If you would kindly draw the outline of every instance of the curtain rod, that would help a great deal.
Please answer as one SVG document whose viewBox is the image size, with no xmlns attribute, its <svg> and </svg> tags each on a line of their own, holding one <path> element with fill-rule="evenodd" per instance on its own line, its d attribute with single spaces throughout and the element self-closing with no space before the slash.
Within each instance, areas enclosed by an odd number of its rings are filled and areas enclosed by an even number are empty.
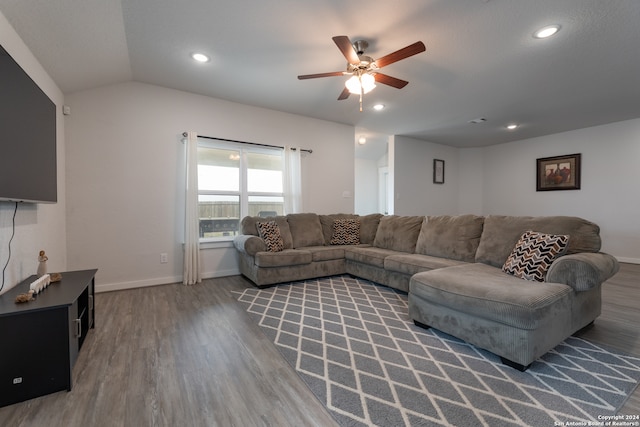
<svg viewBox="0 0 640 427">
<path fill-rule="evenodd" d="M 260 146 L 275 148 L 286 149 L 282 146 L 277 146 L 259 143 L 250 142 L 237 140 L 227 139 L 215 137 L 206 136 L 202 135 L 198 135 L 199 138 L 218 140 L 227 142 L 231 142 L 245 144 Z M 306 152 L 312 154 L 314 150 L 310 149 L 304 149 L 300 148 L 300 152 Z M 186 138 L 188 135 L 188 133 L 183 131 L 182 136 Z M 291 150 L 295 151 L 298 148 L 292 147 Z"/>
</svg>

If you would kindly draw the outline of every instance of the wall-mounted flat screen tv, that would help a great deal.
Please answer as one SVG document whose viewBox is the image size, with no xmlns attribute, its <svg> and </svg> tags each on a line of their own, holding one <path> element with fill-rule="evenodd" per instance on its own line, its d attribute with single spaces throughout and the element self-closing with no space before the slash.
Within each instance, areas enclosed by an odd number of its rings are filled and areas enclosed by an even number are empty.
<svg viewBox="0 0 640 427">
<path fill-rule="evenodd" d="M 13 201 L 43 203 L 57 203 L 56 131 L 56 106 L 11 56 L 0 45 L 0 201 Z"/>
</svg>

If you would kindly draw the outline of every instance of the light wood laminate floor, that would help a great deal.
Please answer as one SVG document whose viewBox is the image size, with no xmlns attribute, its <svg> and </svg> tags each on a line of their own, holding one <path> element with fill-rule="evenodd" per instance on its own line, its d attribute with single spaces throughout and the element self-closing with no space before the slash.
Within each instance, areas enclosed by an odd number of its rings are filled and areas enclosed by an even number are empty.
<svg viewBox="0 0 640 427">
<path fill-rule="evenodd" d="M 96 329 L 89 333 L 73 370 L 74 387 L 70 392 L 61 392 L 0 408 L 0 426 L 24 427 L 147 426 L 336 426 L 335 422 L 261 331 L 236 302 L 231 292 L 253 286 L 247 280 L 239 276 L 206 280 L 200 285 L 189 287 L 179 284 L 96 294 Z M 603 312 L 592 327 L 580 332 L 580 336 L 640 357 L 640 312 L 639 307 L 640 265 L 622 264 L 620 272 L 603 286 Z M 621 414 L 640 414 L 640 390 L 636 390 L 622 409 Z"/>
</svg>

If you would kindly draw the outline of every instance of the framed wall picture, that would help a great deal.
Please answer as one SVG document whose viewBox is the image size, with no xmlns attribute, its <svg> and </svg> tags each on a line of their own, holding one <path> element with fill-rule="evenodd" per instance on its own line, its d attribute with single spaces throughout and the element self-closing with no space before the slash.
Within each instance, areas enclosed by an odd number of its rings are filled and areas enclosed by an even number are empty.
<svg viewBox="0 0 640 427">
<path fill-rule="evenodd" d="M 561 156 L 541 158 L 537 158 L 536 187 L 536 191 L 572 190 L 576 190 L 580 189 L 581 164 L 581 153 Z"/>
<path fill-rule="evenodd" d="M 435 159 L 433 161 L 433 183 L 438 184 L 444 184 L 445 174 L 445 160 Z"/>
</svg>

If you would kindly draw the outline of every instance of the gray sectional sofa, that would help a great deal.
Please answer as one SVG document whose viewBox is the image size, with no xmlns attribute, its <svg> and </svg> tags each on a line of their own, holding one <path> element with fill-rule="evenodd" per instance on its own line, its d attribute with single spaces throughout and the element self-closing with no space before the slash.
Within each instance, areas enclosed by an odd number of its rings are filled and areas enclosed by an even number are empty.
<svg viewBox="0 0 640 427">
<path fill-rule="evenodd" d="M 598 225 L 580 218 L 563 216 L 536 217 L 491 215 L 485 217 L 473 215 L 446 216 L 404 216 L 375 214 L 364 216 L 346 214 L 324 215 L 305 213 L 270 218 L 246 217 L 241 222 L 241 233 L 233 242 L 239 254 L 240 272 L 259 287 L 324 276 L 348 274 L 408 292 L 409 315 L 418 326 L 435 328 L 496 354 L 507 364 L 521 370 L 572 334 L 594 321 L 601 313 L 601 284 L 618 271 L 618 262 L 610 255 L 599 252 L 601 244 Z M 549 258 L 542 281 L 521 279 L 517 274 L 527 275 L 528 269 L 504 272 L 505 261 L 523 260 L 535 262 L 547 253 L 519 253 L 526 231 L 538 232 L 538 237 L 560 237 L 564 245 L 553 249 L 558 252 L 557 259 Z M 257 224 L 275 221 L 280 245 L 276 251 L 268 251 L 265 239 L 270 242 L 273 236 L 259 234 L 265 228 Z M 346 224 L 351 226 L 350 244 L 341 244 Z"/>
</svg>

